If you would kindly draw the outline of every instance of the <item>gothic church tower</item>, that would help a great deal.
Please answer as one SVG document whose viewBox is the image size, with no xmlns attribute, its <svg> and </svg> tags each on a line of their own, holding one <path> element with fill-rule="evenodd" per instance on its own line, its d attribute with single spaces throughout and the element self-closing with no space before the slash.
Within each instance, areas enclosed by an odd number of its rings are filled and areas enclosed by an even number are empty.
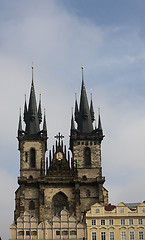
<svg viewBox="0 0 145 240">
<path fill-rule="evenodd" d="M 33 77 L 33 66 L 32 69 L 32 81 L 30 93 L 29 104 L 27 105 L 25 98 L 24 113 L 25 130 L 22 129 L 22 120 L 20 115 L 19 120 L 18 133 L 18 137 L 20 156 L 20 175 L 18 179 L 19 186 L 16 192 L 16 198 L 15 221 L 24 211 L 28 210 L 37 217 L 39 222 L 52 217 L 55 215 L 60 216 L 61 211 L 65 208 L 69 211 L 70 215 L 74 214 L 80 219 L 85 211 L 97 202 L 103 204 L 108 204 L 108 192 L 103 186 L 105 179 L 102 175 L 101 152 L 101 143 L 104 137 L 102 128 L 100 115 L 99 115 L 97 128 L 93 128 L 94 114 L 92 98 L 89 106 L 83 76 L 83 68 L 82 71 L 82 88 L 81 90 L 80 105 L 78 109 L 77 99 L 75 105 L 75 121 L 73 115 L 72 116 L 70 134 L 70 148 L 68 151 L 65 145 L 64 147 L 63 140 L 64 136 L 59 133 L 55 136 L 56 143 L 51 152 L 49 149 L 49 159 L 44 157 L 47 149 L 47 131 L 45 114 L 44 113 L 43 126 L 42 130 L 40 128 L 42 120 L 41 103 L 41 98 L 37 109 L 37 106 Z M 77 128 L 74 126 L 76 121 L 77 125 Z"/>
<path fill-rule="evenodd" d="M 40 202 L 39 194 L 40 196 L 39 190 L 38 183 L 37 179 L 45 172 L 45 153 L 47 149 L 47 132 L 45 115 L 44 113 L 43 128 L 44 129 L 40 130 L 40 125 L 42 121 L 41 100 L 40 98 L 38 109 L 37 110 L 37 106 L 34 86 L 33 79 L 33 66 L 32 69 L 32 81 L 29 101 L 28 108 L 25 98 L 24 113 L 25 131 L 22 130 L 22 126 L 21 113 L 19 117 L 18 133 L 18 137 L 20 156 L 20 176 L 18 180 L 19 187 L 16 192 L 16 201 L 15 220 L 22 213 L 26 210 L 30 210 L 37 215 L 39 214 L 39 200 Z"/>
<path fill-rule="evenodd" d="M 96 202 L 104 204 L 108 204 L 108 192 L 103 186 L 105 179 L 102 175 L 101 152 L 101 143 L 104 137 L 101 123 L 100 112 L 98 119 L 98 127 L 94 129 L 93 127 L 93 123 L 95 119 L 94 116 L 93 102 L 91 98 L 90 108 L 89 106 L 85 86 L 84 81 L 83 70 L 82 66 L 82 84 L 79 109 L 78 107 L 77 98 L 75 104 L 75 121 L 72 115 L 71 127 L 70 144 L 70 148 L 72 152 L 74 163 L 77 169 L 77 176 L 78 180 L 77 185 L 79 192 L 80 205 L 78 205 L 77 210 L 81 212 L 84 210 L 89 209 L 91 205 Z M 77 122 L 77 128 L 75 128 L 75 122 Z"/>
</svg>

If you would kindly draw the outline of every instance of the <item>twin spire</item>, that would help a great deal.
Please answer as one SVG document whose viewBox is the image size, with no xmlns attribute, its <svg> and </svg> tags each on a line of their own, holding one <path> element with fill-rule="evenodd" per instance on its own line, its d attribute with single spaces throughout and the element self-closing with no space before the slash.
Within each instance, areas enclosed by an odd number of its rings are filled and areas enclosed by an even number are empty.
<svg viewBox="0 0 145 240">
<path fill-rule="evenodd" d="M 41 94 L 40 96 L 38 109 L 37 111 L 37 106 L 35 92 L 33 78 L 33 69 L 34 68 L 32 65 L 32 80 L 30 94 L 29 103 L 27 108 L 26 97 L 25 95 L 24 113 L 24 121 L 26 125 L 25 127 L 25 131 L 22 130 L 22 127 L 21 112 L 19 118 L 18 134 L 20 137 L 20 134 L 24 133 L 25 135 L 30 136 L 42 133 L 46 135 L 47 135 L 47 130 L 45 112 L 44 114 L 43 129 L 44 130 L 40 131 L 40 125 L 42 121 L 42 117 L 41 102 Z"/>
<path fill-rule="evenodd" d="M 91 95 L 91 99 L 90 108 L 89 106 L 86 91 L 84 82 L 84 78 L 83 67 L 82 68 L 82 86 L 81 91 L 80 102 L 79 109 L 78 106 L 77 99 L 75 99 L 75 110 L 74 114 L 75 116 L 75 120 L 77 124 L 77 129 L 76 131 L 81 134 L 81 133 L 84 134 L 92 133 L 93 131 L 97 132 L 96 131 L 103 135 L 103 130 L 102 130 L 100 113 L 99 112 L 98 123 L 98 127 L 95 131 L 93 128 L 93 123 L 95 119 L 94 112 L 92 97 L 92 93 Z M 72 113 L 71 127 L 71 131 L 76 129 L 75 128 L 75 127 L 73 115 Z"/>
<path fill-rule="evenodd" d="M 84 82 L 84 78 L 83 67 L 82 68 L 82 85 L 81 89 L 80 104 L 78 109 L 78 106 L 77 99 L 75 99 L 75 113 L 74 111 L 75 120 L 72 113 L 71 126 L 71 132 L 75 131 L 79 134 L 85 134 L 96 133 L 103 136 L 103 132 L 101 122 L 100 112 L 99 111 L 98 121 L 98 125 L 99 126 L 94 129 L 93 127 L 93 123 L 95 119 L 94 115 L 94 111 L 92 97 L 92 93 L 91 96 L 90 108 L 89 106 L 86 91 Z M 35 92 L 33 78 L 33 65 L 32 67 L 32 82 L 31 86 L 29 102 L 28 106 L 27 107 L 26 97 L 25 95 L 24 114 L 24 121 L 26 125 L 25 127 L 25 131 L 22 130 L 22 124 L 21 113 L 20 111 L 18 130 L 18 136 L 24 135 L 25 133 L 25 136 L 31 136 L 43 134 L 43 135 L 47 136 L 47 133 L 46 116 L 44 111 L 43 128 L 44 129 L 40 130 L 40 125 L 42 121 L 42 117 L 41 98 L 41 94 L 40 96 L 38 108 L 37 110 L 37 106 Z M 74 120 L 76 121 L 77 125 L 77 129 L 75 129 L 75 125 Z"/>
</svg>

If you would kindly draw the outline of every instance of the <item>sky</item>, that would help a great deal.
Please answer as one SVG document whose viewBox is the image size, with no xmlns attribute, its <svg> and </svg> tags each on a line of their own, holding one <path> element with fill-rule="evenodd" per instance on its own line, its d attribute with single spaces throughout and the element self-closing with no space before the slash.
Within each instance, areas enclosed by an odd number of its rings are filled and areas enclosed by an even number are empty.
<svg viewBox="0 0 145 240">
<path fill-rule="evenodd" d="M 109 202 L 116 205 L 120 202 L 141 202 L 145 200 L 145 193 L 144 188 L 145 176 L 144 172 L 145 166 L 145 61 L 145 0 L 138 0 L 90 0 L 42 0 L 23 0 L 19 1 L 13 0 L 0 0 L 0 84 L 1 88 L 0 99 L 0 114 L 1 118 L 0 131 L 0 189 L 1 193 L 0 204 L 0 236 L 5 240 L 9 238 L 9 227 L 13 222 L 15 192 L 17 188 L 17 178 L 19 174 L 19 156 L 17 136 L 19 109 L 23 110 L 25 95 L 28 103 L 32 76 L 31 70 L 32 60 L 34 64 L 34 80 L 36 96 L 38 102 L 40 92 L 42 96 L 42 107 L 46 109 L 47 124 L 49 137 L 48 142 L 48 149 L 51 149 L 55 141 L 54 136 L 59 132 L 65 136 L 64 141 L 69 148 L 70 121 L 75 99 L 75 92 L 77 92 L 77 98 L 79 103 L 81 83 L 81 66 L 84 65 L 84 79 L 89 102 L 90 102 L 90 92 L 92 91 L 96 120 L 98 116 L 98 106 L 100 109 L 103 129 L 105 137 L 102 143 L 102 159 L 103 175 L 106 179 L 105 187 L 109 192 Z"/>
</svg>

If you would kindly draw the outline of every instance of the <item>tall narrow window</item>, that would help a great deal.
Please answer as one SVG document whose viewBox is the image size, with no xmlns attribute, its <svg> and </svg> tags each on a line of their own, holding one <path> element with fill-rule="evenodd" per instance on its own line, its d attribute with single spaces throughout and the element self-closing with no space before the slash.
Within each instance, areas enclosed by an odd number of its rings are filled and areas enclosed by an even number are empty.
<svg viewBox="0 0 145 240">
<path fill-rule="evenodd" d="M 139 218 L 138 220 L 138 224 L 141 225 L 143 224 L 143 219 Z"/>
<path fill-rule="evenodd" d="M 84 148 L 84 161 L 85 165 L 91 165 L 91 151 L 89 147 L 85 147 L 87 148 Z"/>
<path fill-rule="evenodd" d="M 109 240 L 115 240 L 115 237 L 114 232 L 110 232 L 109 235 Z"/>
<path fill-rule="evenodd" d="M 35 204 L 33 200 L 32 199 L 29 203 L 29 210 L 35 210 Z"/>
<path fill-rule="evenodd" d="M 121 225 L 125 225 L 125 219 L 121 219 L 120 222 Z"/>
<path fill-rule="evenodd" d="M 96 219 L 92 219 L 92 225 L 96 225 Z"/>
<path fill-rule="evenodd" d="M 144 232 L 143 231 L 139 231 L 139 240 L 144 240 Z"/>
<path fill-rule="evenodd" d="M 129 225 L 133 225 L 134 223 L 133 219 L 131 218 L 129 218 Z"/>
<path fill-rule="evenodd" d="M 92 232 L 91 236 L 92 234 L 91 238 L 92 236 L 91 240 L 97 240 L 97 232 Z"/>
<path fill-rule="evenodd" d="M 109 219 L 109 225 L 114 225 L 114 220 L 113 219 Z"/>
<path fill-rule="evenodd" d="M 28 152 L 25 152 L 25 162 L 29 161 L 28 160 Z"/>
<path fill-rule="evenodd" d="M 36 152 L 34 148 L 31 148 L 30 151 L 30 167 L 35 168 L 36 166 Z"/>
<path fill-rule="evenodd" d="M 135 236 L 134 231 L 131 231 L 129 234 L 129 240 L 135 240 Z"/>
<path fill-rule="evenodd" d="M 124 232 L 121 232 L 121 240 L 126 240 L 126 232 L 122 231 Z"/>
<path fill-rule="evenodd" d="M 106 240 L 106 232 L 101 232 L 101 240 Z"/>
</svg>

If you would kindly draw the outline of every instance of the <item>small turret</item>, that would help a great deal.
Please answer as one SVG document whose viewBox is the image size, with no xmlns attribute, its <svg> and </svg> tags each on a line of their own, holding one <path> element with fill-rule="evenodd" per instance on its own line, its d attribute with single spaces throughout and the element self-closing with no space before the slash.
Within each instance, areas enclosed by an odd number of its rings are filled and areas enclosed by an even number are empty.
<svg viewBox="0 0 145 240">
<path fill-rule="evenodd" d="M 19 119 L 18 130 L 18 136 L 22 135 L 22 125 L 21 112 L 21 107 L 20 109 Z"/>
<path fill-rule="evenodd" d="M 95 119 L 94 115 L 94 111 L 92 98 L 92 94 L 91 92 L 91 98 L 90 109 L 91 119 L 93 123 Z"/>
<path fill-rule="evenodd" d="M 100 109 L 99 108 L 98 121 L 98 133 L 101 135 L 103 135 L 103 131 L 101 121 L 100 113 Z"/>
<path fill-rule="evenodd" d="M 43 134 L 47 135 L 47 128 L 46 119 L 45 108 L 44 110 L 44 115 L 43 128 Z"/>
<path fill-rule="evenodd" d="M 24 121 L 26 124 L 27 120 L 27 106 L 26 99 L 26 95 L 25 93 L 25 98 L 24 111 Z"/>
<path fill-rule="evenodd" d="M 75 92 L 75 120 L 78 124 L 78 119 L 79 115 L 78 117 L 79 113 L 78 107 L 77 98 L 76 94 L 77 95 Z"/>
<path fill-rule="evenodd" d="M 38 112 L 39 124 L 42 122 L 42 116 L 41 103 L 41 95 L 40 93 L 40 98 L 39 103 Z"/>
<path fill-rule="evenodd" d="M 71 125 L 71 135 L 75 129 L 76 131 L 75 126 L 73 115 L 73 110 L 72 112 Z"/>
</svg>

